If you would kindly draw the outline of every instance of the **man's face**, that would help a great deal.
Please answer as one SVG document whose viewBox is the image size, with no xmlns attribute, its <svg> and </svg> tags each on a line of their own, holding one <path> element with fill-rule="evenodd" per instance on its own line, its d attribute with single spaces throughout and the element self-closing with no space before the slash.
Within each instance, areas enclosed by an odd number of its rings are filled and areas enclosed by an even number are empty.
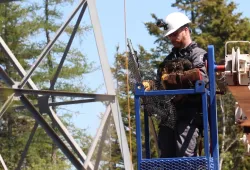
<svg viewBox="0 0 250 170">
<path fill-rule="evenodd" d="M 187 35 L 187 32 L 188 28 L 186 27 L 182 27 L 180 28 L 174 32 L 172 34 L 168 35 L 168 37 L 175 48 L 182 48 L 184 45 L 184 41 Z"/>
</svg>

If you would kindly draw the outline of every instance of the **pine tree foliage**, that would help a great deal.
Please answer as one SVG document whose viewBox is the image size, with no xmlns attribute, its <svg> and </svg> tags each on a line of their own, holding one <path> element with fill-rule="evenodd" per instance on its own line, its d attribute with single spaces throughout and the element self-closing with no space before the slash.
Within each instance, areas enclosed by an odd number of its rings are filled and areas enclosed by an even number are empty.
<svg viewBox="0 0 250 170">
<path fill-rule="evenodd" d="M 55 89 L 62 90 L 69 90 L 77 92 L 82 91 L 86 91 L 90 90 L 87 86 L 80 82 L 80 81 L 84 80 L 83 75 L 92 72 L 94 69 L 94 63 L 90 63 L 80 50 L 71 46 L 71 47 L 66 58 L 66 60 L 59 76 L 56 84 Z M 40 52 L 54 37 L 54 35 L 57 30 L 62 24 L 62 22 L 58 22 L 59 19 L 62 19 L 63 15 L 62 7 L 75 1 L 71 0 L 44 0 L 39 6 L 38 14 L 43 13 L 43 15 L 38 15 L 37 19 L 39 23 L 39 28 L 41 37 L 47 37 L 42 39 L 42 45 L 40 42 L 39 47 Z M 62 39 L 58 39 L 53 48 L 46 58 L 42 62 L 38 72 L 37 71 L 35 77 L 34 75 L 35 80 L 39 80 L 40 88 L 48 88 L 48 81 L 51 80 L 55 73 L 58 64 L 60 60 L 63 55 L 64 51 L 69 39 L 69 35 L 67 38 Z M 89 26 L 80 25 L 77 31 L 77 35 L 76 36 L 80 37 L 89 30 Z M 62 36 L 66 33 L 66 34 L 71 35 L 75 23 L 70 22 L 73 25 L 69 25 L 66 29 L 66 32 Z M 75 86 L 72 88 L 71 84 L 72 79 L 75 81 Z"/>
<path fill-rule="evenodd" d="M 249 169 L 249 163 L 246 163 L 250 160 L 246 153 L 246 148 L 243 144 L 243 142 L 239 140 L 243 135 L 242 133 L 242 129 L 237 123 L 236 125 L 234 116 L 235 108 L 235 100 L 231 94 L 227 92 L 227 94 L 223 96 L 219 96 L 217 101 L 218 105 L 217 104 L 218 114 L 218 127 L 220 152 L 220 160 L 221 166 L 223 170 L 236 169 Z"/>
<path fill-rule="evenodd" d="M 135 127 L 134 120 L 135 114 L 133 109 L 131 108 L 134 108 L 133 101 L 134 100 L 130 100 L 130 103 L 128 103 L 128 96 L 127 92 L 129 87 L 126 83 L 127 81 L 127 76 L 126 63 L 127 63 L 126 59 L 126 55 L 125 53 L 123 54 L 119 53 L 119 47 L 116 47 L 117 53 L 115 57 L 115 68 L 112 68 L 112 71 L 116 80 L 117 86 L 117 95 L 122 115 L 122 119 L 124 124 L 128 141 L 129 147 L 132 146 L 132 149 L 130 147 L 130 151 L 132 150 L 132 160 L 134 160 L 135 152 L 135 145 L 136 147 L 135 140 L 135 135 L 133 132 L 135 131 Z M 117 156 L 117 152 L 119 153 L 121 152 L 118 144 L 119 140 L 115 140 L 112 148 L 113 148 L 111 153 L 112 157 L 111 161 L 113 165 L 115 165 L 116 166 L 111 168 L 115 169 L 119 169 L 118 168 L 115 162 L 120 162 L 120 164 L 123 164 L 123 160 L 120 153 Z M 130 107 L 130 115 L 131 115 L 130 119 L 132 127 L 129 127 L 129 120 L 128 115 L 129 109 Z M 116 139 L 118 138 L 116 133 L 113 134 Z M 131 94 L 133 93 L 129 92 L 129 96 L 133 95 Z M 131 130 L 131 132 L 128 131 Z M 131 136 L 128 135 L 131 134 Z"/>
<path fill-rule="evenodd" d="M 62 25 L 63 8 L 74 2 L 71 0 L 56 0 L 54 1 L 40 1 L 1 3 L 0 8 L 0 35 L 25 69 L 28 70 L 40 54 L 42 50 L 55 34 L 55 31 Z M 3 116 L 0 120 L 0 153 L 3 157 L 9 170 L 16 168 L 35 121 L 27 110 L 17 110 L 11 107 Z M 70 169 L 70 163 L 60 150 L 56 150 L 56 160 L 52 163 L 51 158 L 53 141 L 48 136 L 43 129 L 39 126 L 33 139 L 27 155 L 22 165 L 22 169 L 30 169 L 34 170 L 39 169 L 57 170 Z M 93 71 L 94 67 L 94 63 L 90 63 L 80 50 L 76 48 L 71 48 L 68 54 L 66 63 L 59 77 L 59 81 L 56 85 L 56 90 L 61 90 L 79 92 L 83 92 L 95 91 L 83 84 L 84 74 Z M 40 89 L 48 89 L 52 78 L 66 46 L 67 40 L 73 29 L 73 25 L 67 27 L 66 32 L 63 36 L 64 38 L 59 40 L 55 45 L 48 57 L 44 59 L 32 79 L 38 85 Z M 72 114 L 62 113 L 61 119 L 70 130 L 81 147 L 86 151 L 92 139 L 84 130 L 77 128 L 68 122 Z M 0 65 L 9 75 L 15 81 L 20 81 L 21 79 L 17 72 L 10 61 L 1 50 Z M 79 37 L 91 28 L 88 26 L 81 25 L 78 30 L 77 35 Z M 6 96 L 0 94 L 0 105 L 6 100 Z M 38 104 L 34 97 L 30 97 L 32 103 Z M 12 106 L 20 105 L 20 101 L 14 101 Z M 44 118 L 49 122 L 50 119 L 45 115 Z M 61 98 L 57 101 L 63 101 L 65 98 Z M 5 86 L 0 79 L 2 85 Z M 73 86 L 71 82 L 75 82 Z"/>
<path fill-rule="evenodd" d="M 200 1 L 196 0 L 188 0 L 184 1 L 178 0 L 171 6 L 177 7 L 188 15 L 190 16 L 192 22 L 193 38 L 199 45 L 205 49 L 207 48 L 207 45 L 212 44 L 215 46 L 216 52 L 216 58 L 218 61 L 224 58 L 224 46 L 227 41 L 240 40 L 248 40 L 249 38 L 250 25 L 249 18 L 242 17 L 242 13 L 236 11 L 237 5 L 234 1 L 216 0 L 209 1 L 207 0 Z"/>
<path fill-rule="evenodd" d="M 152 35 L 156 37 L 156 41 L 155 39 L 154 43 L 157 44 L 157 45 L 155 49 L 153 48 L 151 49 L 153 56 L 154 59 L 158 59 L 159 60 L 163 59 L 164 56 L 161 55 L 167 55 L 170 51 L 170 41 L 163 35 L 165 35 L 165 31 L 160 29 L 160 28 L 156 26 L 157 19 L 161 19 L 154 14 L 151 14 L 151 15 L 154 20 L 154 22 L 146 22 L 145 25 L 150 35 Z M 159 57 L 160 56 L 162 57 Z"/>
<path fill-rule="evenodd" d="M 129 143 L 128 144 L 131 152 L 133 165 L 134 169 L 138 168 L 137 167 L 137 159 L 136 138 L 135 134 L 136 128 L 134 105 L 134 95 L 133 93 L 134 89 L 132 89 L 131 83 L 127 84 L 127 79 L 128 71 L 132 72 L 135 70 L 127 70 L 126 59 L 127 61 L 127 53 L 119 53 L 119 47 L 116 48 L 117 52 L 115 59 L 114 67 L 112 70 L 117 86 L 117 91 L 118 99 L 126 132 L 127 138 Z M 142 46 L 138 46 L 137 52 L 138 56 L 139 69 L 142 79 L 149 79 L 151 80 L 155 78 L 155 68 L 157 64 L 158 60 L 153 58 L 152 59 L 152 54 L 147 52 Z M 110 169 L 118 169 L 121 168 L 114 163 L 118 161 L 121 163 L 123 162 L 121 155 L 116 153 L 116 150 L 120 152 L 119 145 L 117 140 L 113 140 L 111 154 L 112 156 L 110 161 L 112 165 L 116 165 Z M 143 153 L 143 157 L 145 157 L 145 153 L 144 128 L 144 115 L 142 111 L 141 116 L 142 142 Z M 150 135 L 151 146 L 151 157 L 157 157 L 157 153 L 152 135 Z M 114 132 L 114 139 L 118 138 Z M 129 115 L 129 108 L 130 110 L 130 118 Z M 130 120 L 130 126 L 128 125 Z M 129 102 L 127 101 L 129 97 Z"/>
</svg>

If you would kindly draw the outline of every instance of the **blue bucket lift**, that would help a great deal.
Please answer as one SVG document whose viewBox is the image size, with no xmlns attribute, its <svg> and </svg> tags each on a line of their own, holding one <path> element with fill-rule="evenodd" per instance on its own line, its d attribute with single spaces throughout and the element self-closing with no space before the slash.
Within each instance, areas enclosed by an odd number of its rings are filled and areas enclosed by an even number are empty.
<svg viewBox="0 0 250 170">
<path fill-rule="evenodd" d="M 215 65 L 214 49 L 214 45 L 208 45 L 208 65 L 209 85 L 209 89 L 205 88 L 205 85 L 203 81 L 197 81 L 194 89 L 169 90 L 153 91 L 144 91 L 144 88 L 142 84 L 137 84 L 135 91 L 135 102 L 136 124 L 136 131 L 137 153 L 137 162 L 138 170 L 202 170 L 219 170 L 219 151 L 218 136 L 217 121 L 216 98 L 216 89 L 215 72 L 219 66 Z M 140 97 L 146 96 L 161 95 L 176 95 L 178 94 L 200 94 L 202 97 L 202 103 L 204 131 L 204 146 L 205 156 L 194 157 L 174 158 L 150 158 L 149 128 L 148 125 L 148 115 L 144 114 L 145 126 L 145 144 L 146 158 L 142 158 L 142 147 L 140 113 Z M 209 126 L 208 119 L 209 115 L 211 120 L 210 123 L 211 141 L 210 143 L 209 136 Z M 208 111 L 208 104 L 211 107 Z"/>
</svg>

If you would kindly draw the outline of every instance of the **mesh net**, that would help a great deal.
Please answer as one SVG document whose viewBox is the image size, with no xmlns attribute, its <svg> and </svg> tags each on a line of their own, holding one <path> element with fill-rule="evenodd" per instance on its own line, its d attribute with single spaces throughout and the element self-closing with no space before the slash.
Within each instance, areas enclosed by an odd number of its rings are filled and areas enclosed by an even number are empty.
<svg viewBox="0 0 250 170">
<path fill-rule="evenodd" d="M 155 115 L 160 121 L 160 125 L 165 126 L 167 126 L 173 129 L 174 129 L 176 122 L 176 112 L 175 107 L 172 102 L 172 99 L 176 96 L 166 95 L 164 96 L 152 96 L 142 97 L 142 101 L 144 106 L 144 108 L 148 113 L 150 115 Z M 142 77 L 139 70 L 140 66 L 138 60 L 137 52 L 133 49 L 131 42 L 129 41 L 128 45 L 129 49 L 128 59 L 129 79 L 130 86 L 133 92 L 134 92 L 135 87 L 136 83 L 142 83 Z M 162 86 L 160 81 L 156 79 L 156 75 L 152 74 L 151 76 L 151 80 L 149 80 L 151 87 L 152 90 L 161 90 L 165 89 Z M 144 68 L 147 69 L 149 68 Z"/>
<path fill-rule="evenodd" d="M 140 163 L 141 170 L 211 170 L 215 169 L 214 167 L 214 163 L 212 158 L 208 159 L 205 157 L 190 157 L 188 158 L 180 158 L 170 159 L 172 158 L 164 159 L 148 159 L 142 160 L 141 165 Z M 209 161 L 209 165 L 208 163 Z"/>
</svg>

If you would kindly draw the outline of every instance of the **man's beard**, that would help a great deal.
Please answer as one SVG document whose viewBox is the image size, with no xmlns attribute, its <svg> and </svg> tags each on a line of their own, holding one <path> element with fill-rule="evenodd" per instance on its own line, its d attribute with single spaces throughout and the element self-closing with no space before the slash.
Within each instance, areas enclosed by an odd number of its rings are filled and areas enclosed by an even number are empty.
<svg viewBox="0 0 250 170">
<path fill-rule="evenodd" d="M 182 47 L 182 43 L 179 41 L 173 41 L 172 43 L 175 48 L 181 48 Z"/>
</svg>

